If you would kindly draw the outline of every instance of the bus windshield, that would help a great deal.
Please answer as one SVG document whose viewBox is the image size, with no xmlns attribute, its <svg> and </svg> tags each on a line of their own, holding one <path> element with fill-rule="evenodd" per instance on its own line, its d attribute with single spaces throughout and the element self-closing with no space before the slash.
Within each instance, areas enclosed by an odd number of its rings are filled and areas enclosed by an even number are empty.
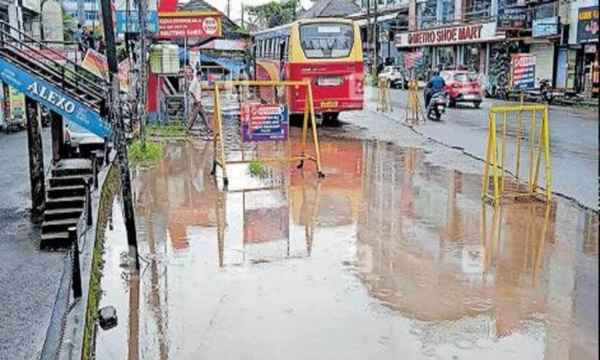
<svg viewBox="0 0 600 360">
<path fill-rule="evenodd" d="M 300 35 L 302 47 L 307 58 L 338 58 L 347 57 L 350 53 L 353 43 L 353 28 L 351 24 L 333 23 L 317 23 L 315 24 L 306 24 L 300 26 Z"/>
</svg>

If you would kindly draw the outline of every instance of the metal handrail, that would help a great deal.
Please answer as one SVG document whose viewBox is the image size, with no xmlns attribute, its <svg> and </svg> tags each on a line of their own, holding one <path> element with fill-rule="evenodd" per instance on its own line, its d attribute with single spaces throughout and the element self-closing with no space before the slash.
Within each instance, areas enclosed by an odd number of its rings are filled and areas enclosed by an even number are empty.
<svg viewBox="0 0 600 360">
<path fill-rule="evenodd" d="M 39 45 L 41 49 L 47 50 L 61 58 L 73 66 L 76 70 L 69 70 L 78 76 L 81 76 L 77 70 L 81 70 L 106 84 L 108 83 L 106 80 L 99 77 L 90 71 L 82 67 L 81 66 L 65 57 L 61 54 L 57 52 L 30 36 L 16 28 L 5 22 L 0 20 L 0 24 L 1 32 L 7 35 L 12 39 L 19 43 L 27 46 L 23 40 L 15 38 L 12 34 L 6 32 L 5 28 L 11 29 L 21 35 L 26 39 L 31 40 L 28 41 Z M 38 52 L 41 55 L 59 66 L 64 67 L 42 53 Z M 86 81 L 93 82 L 88 79 L 84 77 Z M 33 50 L 38 50 L 30 47 L 29 48 Z M 98 85 L 94 83 L 94 85 Z"/>
<path fill-rule="evenodd" d="M 75 88 L 80 89 L 83 87 L 83 89 L 92 93 L 99 98 L 103 98 L 104 89 L 99 85 L 73 70 L 60 64 L 51 58 L 40 52 L 35 48 L 20 41 L 9 34 L 5 30 L 0 30 L 0 45 L 8 46 L 18 51 L 21 51 L 26 48 L 34 52 L 44 58 L 57 67 L 60 71 L 53 69 L 47 65 L 43 64 L 47 69 L 47 71 L 53 72 L 59 76 L 60 76 L 63 83 L 63 88 L 68 79 L 65 78 L 65 72 L 69 72 L 75 77 L 74 84 Z M 12 39 L 20 46 L 16 46 L 6 39 L 3 36 L 8 36 L 8 40 Z"/>
<path fill-rule="evenodd" d="M 41 53 L 37 53 L 41 56 L 47 59 L 60 68 L 60 72 L 56 69 L 54 69 L 45 64 L 40 64 L 47 72 L 54 73 L 54 75 L 60 77 L 62 82 L 61 86 L 62 90 L 66 91 L 65 84 L 71 82 L 74 88 L 87 91 L 100 99 L 104 97 L 102 89 L 100 86 L 90 81 L 81 75 L 59 64 L 50 58 Z M 16 50 L 21 50 L 23 49 L 14 45 L 9 42 L 3 41 L 0 38 L 0 44 L 4 44 Z M 65 77 L 65 71 L 69 72 L 77 78 L 73 82 Z M 36 52 L 36 49 L 22 43 L 20 45 Z M 6 32 L 0 30 L 0 36 Z M 82 94 L 74 94 L 80 96 Z M 82 79 L 81 84 L 79 79 Z"/>
</svg>

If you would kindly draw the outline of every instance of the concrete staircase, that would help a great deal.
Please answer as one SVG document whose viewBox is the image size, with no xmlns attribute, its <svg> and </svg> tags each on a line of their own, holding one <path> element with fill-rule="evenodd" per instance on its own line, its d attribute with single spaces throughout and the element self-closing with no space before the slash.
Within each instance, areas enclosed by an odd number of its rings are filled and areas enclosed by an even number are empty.
<svg viewBox="0 0 600 360">
<path fill-rule="evenodd" d="M 65 248 L 69 246 L 71 241 L 68 235 L 68 229 L 77 225 L 85 206 L 85 198 L 86 194 L 85 185 L 86 180 L 91 183 L 93 175 L 92 162 L 87 159 L 63 159 L 52 170 L 48 183 L 46 204 L 42 226 L 42 236 L 40 246 L 43 249 L 50 249 Z"/>
</svg>

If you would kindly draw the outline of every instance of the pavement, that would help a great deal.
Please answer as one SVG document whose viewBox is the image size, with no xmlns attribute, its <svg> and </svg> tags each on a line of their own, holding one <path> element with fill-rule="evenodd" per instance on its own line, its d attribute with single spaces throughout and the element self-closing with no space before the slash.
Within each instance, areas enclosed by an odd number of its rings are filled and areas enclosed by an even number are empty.
<svg viewBox="0 0 600 360">
<path fill-rule="evenodd" d="M 572 198 L 586 207 L 597 209 L 598 201 L 598 117 L 597 110 L 550 106 L 549 112 L 552 173 L 552 192 Z M 488 126 L 488 113 L 491 106 L 515 106 L 516 102 L 510 102 L 493 99 L 485 99 L 479 110 L 467 105 L 457 108 L 450 108 L 443 116 L 441 122 L 428 121 L 424 124 L 414 127 L 415 131 L 426 137 L 455 148 L 463 149 L 467 153 L 480 158 L 484 158 Z M 384 115 L 399 122 L 404 118 L 407 90 L 391 90 L 393 111 Z M 376 110 L 377 89 L 369 87 L 365 98 L 368 110 Z M 509 141 L 514 138 L 509 132 Z"/>
<path fill-rule="evenodd" d="M 39 250 L 40 226 L 31 222 L 29 211 L 31 207 L 27 137 L 27 131 L 22 131 L 12 134 L 0 134 L 0 200 L 0 265 L 0 320 L 0 359 L 27 359 L 36 358 L 41 350 L 53 308 L 56 294 L 65 262 L 65 254 L 58 252 L 43 252 Z M 51 153 L 51 142 L 50 129 L 46 127 L 43 131 L 43 142 L 45 169 L 48 169 Z"/>
</svg>

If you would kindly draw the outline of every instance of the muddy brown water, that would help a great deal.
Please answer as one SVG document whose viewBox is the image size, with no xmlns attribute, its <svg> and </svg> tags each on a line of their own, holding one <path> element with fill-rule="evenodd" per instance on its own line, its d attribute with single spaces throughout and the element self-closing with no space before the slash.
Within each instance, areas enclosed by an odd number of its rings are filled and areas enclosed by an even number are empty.
<svg viewBox="0 0 600 360">
<path fill-rule="evenodd" d="M 598 351 L 598 216 L 559 198 L 549 205 L 539 202 L 519 202 L 496 208 L 481 203 L 481 177 L 429 165 L 421 149 L 404 149 L 383 142 L 321 138 L 326 179 L 317 182 L 312 165 L 300 172 L 291 164 L 268 166 L 266 177 L 252 176 L 244 164 L 229 167 L 230 187 L 226 190 L 210 176 L 212 146 L 200 141 L 167 144 L 164 161 L 156 167 L 134 173 L 135 201 L 142 267 L 138 281 L 122 265 L 127 248 L 119 201 L 113 207 L 114 218 L 108 230 L 102 305 L 116 306 L 120 325 L 108 331 L 99 330 L 96 349 L 98 359 L 544 359 L 596 359 Z"/>
</svg>

